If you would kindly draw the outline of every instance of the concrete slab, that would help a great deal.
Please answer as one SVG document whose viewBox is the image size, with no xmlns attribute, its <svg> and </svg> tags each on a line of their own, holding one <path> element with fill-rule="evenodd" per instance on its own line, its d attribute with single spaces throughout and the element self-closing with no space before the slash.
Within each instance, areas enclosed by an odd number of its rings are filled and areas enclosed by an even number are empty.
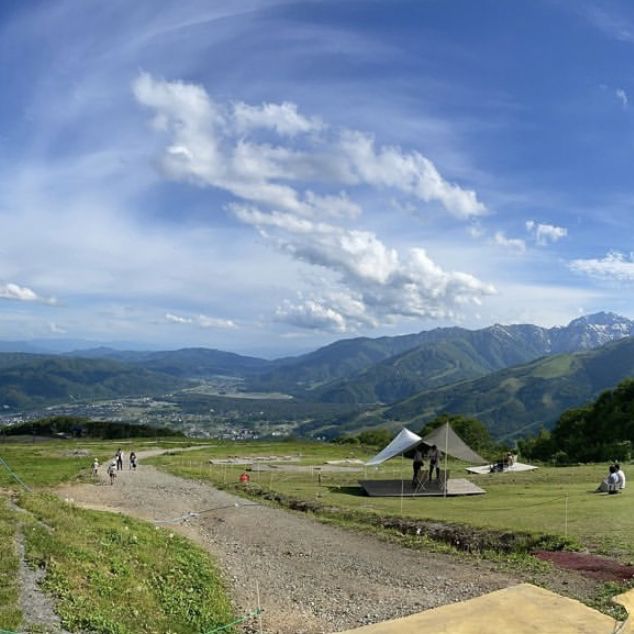
<svg viewBox="0 0 634 634">
<path fill-rule="evenodd" d="M 437 634 L 499 634 L 503 632 L 511 634 L 612 634 L 618 630 L 620 624 L 612 618 L 597 611 L 577 601 L 529 584 L 520 584 L 466 601 L 429 610 L 406 617 L 345 631 L 338 634 L 419 634 L 426 632 Z"/>
<path fill-rule="evenodd" d="M 438 497 L 444 495 L 442 483 L 435 481 L 426 481 L 420 486 L 413 488 L 411 481 L 391 480 L 365 480 L 358 482 L 370 497 Z M 458 478 L 448 480 L 447 492 L 447 496 L 481 495 L 486 491 L 466 479 Z"/>
</svg>

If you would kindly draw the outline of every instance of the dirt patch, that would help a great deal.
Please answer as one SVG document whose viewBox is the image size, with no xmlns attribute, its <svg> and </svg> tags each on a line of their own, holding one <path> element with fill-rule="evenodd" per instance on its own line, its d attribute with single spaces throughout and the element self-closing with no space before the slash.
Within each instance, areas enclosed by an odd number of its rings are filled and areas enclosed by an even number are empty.
<svg viewBox="0 0 634 634">
<path fill-rule="evenodd" d="M 537 551 L 533 554 L 541 560 L 548 561 L 561 568 L 568 570 L 574 570 L 594 579 L 607 582 L 612 581 L 622 582 L 623 581 L 631 581 L 634 577 L 634 566 L 624 565 L 614 560 L 604 557 L 588 554 L 573 552 L 559 552 Z"/>
</svg>

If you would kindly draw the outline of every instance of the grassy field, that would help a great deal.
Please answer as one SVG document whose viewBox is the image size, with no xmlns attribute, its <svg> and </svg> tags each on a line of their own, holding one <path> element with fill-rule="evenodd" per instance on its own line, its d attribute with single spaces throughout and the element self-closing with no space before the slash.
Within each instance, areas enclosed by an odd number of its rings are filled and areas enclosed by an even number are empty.
<svg viewBox="0 0 634 634">
<path fill-rule="evenodd" d="M 16 513 L 8 507 L 7 501 L 0 497 L 0 628 L 15 628 L 21 623 L 21 614 L 18 604 L 18 567 L 19 563 L 14 539 L 17 523 Z"/>
<path fill-rule="evenodd" d="M 44 567 L 47 573 L 41 588 L 53 598 L 56 611 L 69 631 L 87 631 L 109 634 L 210 632 L 232 620 L 232 611 L 218 573 L 207 554 L 188 540 L 152 525 L 115 514 L 77 509 L 46 492 L 47 488 L 64 481 L 88 478 L 93 457 L 103 461 L 111 457 L 120 444 L 127 453 L 132 448 L 131 444 L 77 440 L 34 443 L 0 443 L 0 456 L 10 468 L 0 465 L 0 629 L 25 629 L 19 607 L 17 536 L 22 533 L 26 549 L 26 557 L 28 565 Z M 140 441 L 133 444 L 136 451 L 157 446 Z M 16 512 L 7 506 L 10 496 L 24 512 Z M 17 475 L 32 491 L 26 491 L 13 475 Z M 39 631 L 36 626 L 26 624 L 28 631 Z M 165 449 L 177 446 L 171 441 L 163 445 Z"/>
<path fill-rule="evenodd" d="M 327 472 L 323 464 L 327 460 L 368 457 L 372 452 L 358 447 L 302 443 L 294 445 L 289 443 L 270 444 L 242 443 L 231 447 L 220 446 L 177 456 L 164 456 L 153 459 L 156 464 L 178 475 L 211 481 L 222 486 L 236 483 L 244 467 L 236 465 L 210 465 L 209 459 L 231 456 L 282 455 L 296 455 L 301 461 L 288 464 L 294 469 L 304 464 L 304 471 L 287 471 L 280 461 L 278 469 L 262 472 L 250 471 L 250 486 L 274 491 L 291 497 L 371 514 L 425 520 L 437 520 L 502 531 L 525 531 L 566 536 L 575 540 L 592 551 L 616 557 L 623 561 L 634 561 L 634 500 L 627 489 L 619 495 L 611 496 L 592 492 L 607 472 L 607 465 L 588 465 L 564 468 L 544 467 L 532 472 L 475 476 L 465 473 L 463 464 L 449 461 L 451 477 L 466 477 L 487 491 L 486 495 L 450 498 L 370 498 L 362 494 L 358 484 L 359 479 L 411 479 L 411 464 L 409 460 L 393 459 L 380 467 L 342 473 Z"/>
</svg>

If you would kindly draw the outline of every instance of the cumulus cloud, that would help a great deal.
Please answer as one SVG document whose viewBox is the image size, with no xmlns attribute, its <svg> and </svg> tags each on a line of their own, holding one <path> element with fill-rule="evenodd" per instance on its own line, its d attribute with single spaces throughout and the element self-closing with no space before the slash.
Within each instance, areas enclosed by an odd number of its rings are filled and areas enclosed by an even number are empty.
<svg viewBox="0 0 634 634">
<path fill-rule="evenodd" d="M 287 300 L 277 311 L 277 317 L 298 326 L 344 332 L 363 326 L 374 326 L 398 317 L 441 318 L 453 317 L 457 309 L 467 303 L 479 303 L 482 298 L 495 292 L 493 287 L 466 273 L 445 271 L 431 260 L 423 248 L 412 248 L 403 256 L 396 250 L 388 247 L 373 233 L 305 219 L 281 212 L 264 212 L 255 208 L 235 204 L 231 208 L 238 219 L 255 227 L 278 248 L 297 260 L 321 267 L 334 274 L 335 284 L 342 286 L 336 294 L 332 292 L 294 302 Z"/>
<path fill-rule="evenodd" d="M 26 302 L 38 302 L 52 304 L 56 303 L 55 298 L 44 298 L 40 296 L 30 288 L 20 286 L 14 283 L 8 283 L 4 284 L 0 284 L 0 299 L 11 300 Z"/>
<path fill-rule="evenodd" d="M 567 228 L 554 225 L 538 223 L 532 220 L 530 220 L 525 223 L 526 230 L 530 233 L 537 244 L 541 246 L 556 242 L 566 236 L 567 236 Z"/>
<path fill-rule="evenodd" d="M 264 103 L 259 106 L 251 106 L 242 102 L 237 102 L 232 109 L 238 130 L 244 132 L 259 128 L 268 128 L 283 136 L 293 136 L 318 131 L 324 128 L 324 124 L 319 118 L 302 116 L 299 112 L 296 104 L 289 102 L 284 102 L 280 104 Z"/>
<path fill-rule="evenodd" d="M 157 80 L 148 74 L 141 74 L 132 85 L 137 102 L 153 110 L 153 127 L 169 135 L 170 140 L 162 158 L 163 170 L 172 178 L 197 182 L 223 189 L 244 200 L 310 216 L 356 214 L 360 209 L 341 192 L 336 198 L 325 198 L 309 190 L 301 190 L 288 184 L 308 181 L 347 186 L 367 185 L 392 189 L 425 202 L 437 202 L 449 213 L 461 218 L 482 215 L 486 209 L 474 192 L 444 179 L 431 160 L 416 152 L 405 152 L 397 147 L 377 146 L 371 135 L 351 130 L 332 131 L 318 119 L 305 117 L 299 113 L 296 105 L 288 102 L 255 106 L 240 103 L 233 106 L 216 103 L 202 87 L 186 83 Z M 249 139 L 249 133 L 266 128 L 281 137 L 277 146 Z M 292 145 L 292 138 L 301 132 L 312 132 L 314 136 L 303 145 Z"/>
<path fill-rule="evenodd" d="M 182 316 L 171 313 L 165 313 L 165 320 L 171 323 L 183 325 L 193 325 L 202 328 L 224 329 L 237 327 L 235 323 L 231 320 L 221 319 L 211 317 L 201 314 L 193 316 Z"/>
<path fill-rule="evenodd" d="M 318 118 L 304 117 L 293 103 L 250 105 L 241 103 L 231 106 L 216 103 L 201 87 L 183 83 L 161 81 L 143 73 L 132 85 L 136 99 L 153 112 L 153 126 L 167 137 L 161 165 L 168 177 L 222 189 L 241 200 L 226 207 L 239 221 L 256 229 L 267 242 L 297 261 L 323 269 L 329 290 L 282 302 L 276 312 L 276 318 L 303 328 L 346 332 L 362 326 L 375 326 L 401 317 L 428 318 L 450 318 L 463 304 L 480 302 L 482 297 L 496 292 L 492 286 L 467 273 L 446 271 L 435 263 L 422 248 L 413 248 L 403 254 L 385 244 L 372 232 L 346 225 L 361 215 L 362 209 L 344 188 L 367 187 L 392 190 L 410 200 L 439 203 L 447 212 L 462 220 L 485 213 L 485 207 L 474 193 L 444 179 L 431 160 L 416 151 L 406 152 L 397 147 L 378 145 L 370 134 L 349 130 L 332 131 Z M 196 318 L 167 314 L 166 319 L 174 323 L 195 324 Z M 265 144 L 255 132 L 267 131 Z M 274 145 L 271 136 L 278 136 Z"/>
<path fill-rule="evenodd" d="M 516 238 L 509 238 L 501 231 L 497 231 L 493 237 L 493 243 L 504 248 L 516 253 L 520 254 L 526 252 L 526 245 L 524 240 Z"/>
<path fill-rule="evenodd" d="M 572 260 L 569 264 L 570 269 L 578 273 L 581 273 L 593 278 L 599 279 L 612 280 L 620 282 L 634 282 L 634 253 L 627 254 L 617 251 L 611 251 L 606 254 L 606 256 L 600 259 L 580 259 Z"/>
</svg>

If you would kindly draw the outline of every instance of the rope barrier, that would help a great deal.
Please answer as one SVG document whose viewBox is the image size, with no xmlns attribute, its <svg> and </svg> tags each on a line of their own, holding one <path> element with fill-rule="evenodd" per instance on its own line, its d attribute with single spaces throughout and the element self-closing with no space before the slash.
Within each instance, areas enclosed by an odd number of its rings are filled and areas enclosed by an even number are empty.
<svg viewBox="0 0 634 634">
<path fill-rule="evenodd" d="M 31 492 L 31 490 L 29 486 L 25 484 L 23 480 L 16 474 L 2 458 L 0 458 L 0 464 L 2 464 L 9 472 L 14 478 L 26 491 Z"/>
<path fill-rule="evenodd" d="M 264 610 L 258 607 L 257 609 L 240 618 L 221 626 L 205 632 L 202 634 L 212 634 L 223 631 L 232 626 L 243 622 L 249 619 L 260 615 Z M 2 634 L 1 630 L 0 634 Z"/>
<path fill-rule="evenodd" d="M 202 514 L 210 512 L 232 508 L 239 508 L 253 506 L 261 506 L 260 504 L 254 503 L 249 503 L 243 504 L 235 503 L 233 504 L 210 508 L 199 511 L 190 511 L 181 516 L 172 519 L 160 520 L 152 520 L 157 524 L 164 524 L 177 523 L 184 520 L 196 517 Z"/>
</svg>

